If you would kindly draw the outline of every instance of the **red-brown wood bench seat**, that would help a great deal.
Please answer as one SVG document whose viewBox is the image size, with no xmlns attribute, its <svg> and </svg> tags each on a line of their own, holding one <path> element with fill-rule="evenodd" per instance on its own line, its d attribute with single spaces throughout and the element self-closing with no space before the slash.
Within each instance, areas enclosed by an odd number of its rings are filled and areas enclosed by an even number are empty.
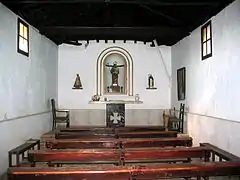
<svg viewBox="0 0 240 180">
<path fill-rule="evenodd" d="M 56 168 L 50 167 L 17 167 L 19 168 L 13 167 L 8 169 L 8 179 L 11 180 L 69 180 L 77 180 L 81 179 L 92 180 L 100 179 L 109 180 L 121 180 L 144 179 L 176 178 L 193 177 L 227 176 L 240 175 L 240 161 L 228 162 L 218 162 L 196 163 L 170 164 L 157 165 L 135 166 L 109 166 L 103 165 L 83 167 L 60 167 Z"/>
</svg>

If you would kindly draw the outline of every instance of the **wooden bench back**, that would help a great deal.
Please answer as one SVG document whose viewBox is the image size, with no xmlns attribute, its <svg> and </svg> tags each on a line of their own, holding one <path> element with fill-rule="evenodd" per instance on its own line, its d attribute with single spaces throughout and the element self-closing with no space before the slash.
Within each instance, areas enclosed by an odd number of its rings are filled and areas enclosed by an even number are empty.
<svg viewBox="0 0 240 180">
<path fill-rule="evenodd" d="M 179 134 L 175 131 L 155 131 L 129 132 L 115 132 L 117 133 L 109 132 L 104 132 L 106 133 L 100 132 L 94 132 L 90 131 L 88 132 L 56 132 L 55 134 L 55 138 L 58 139 L 75 139 L 94 138 L 117 138 L 115 139 L 122 138 L 160 138 L 173 137 L 177 137 L 177 134 Z"/>
<path fill-rule="evenodd" d="M 172 138 L 148 139 L 122 139 L 121 143 L 124 148 L 135 148 L 152 147 L 169 147 L 186 146 L 192 146 L 192 138 L 190 137 L 178 137 L 176 138 Z"/>
<path fill-rule="evenodd" d="M 140 162 L 146 160 L 155 162 L 161 160 L 165 160 L 170 159 L 174 162 L 177 159 L 182 159 L 179 161 L 186 161 L 190 158 L 204 158 L 208 162 L 210 155 L 210 149 L 203 147 L 192 147 L 190 148 L 183 147 L 179 148 L 171 148 L 165 149 L 167 148 L 153 149 L 117 149 L 119 150 L 113 149 L 98 149 L 76 150 L 69 149 L 67 150 L 33 150 L 28 152 L 28 159 L 34 167 L 36 162 L 49 162 L 60 161 L 63 165 L 65 161 L 66 162 L 76 161 L 80 163 L 87 162 L 87 163 L 92 162 L 98 163 L 100 161 L 105 163 L 107 162 L 117 164 L 123 164 L 130 161 L 136 161 Z"/>
<path fill-rule="evenodd" d="M 166 129 L 162 126 L 129 126 L 121 127 L 111 128 L 107 127 L 91 126 L 72 126 L 68 128 L 62 128 L 61 127 L 60 132 L 100 132 L 104 133 L 109 132 L 133 132 L 150 131 L 163 131 Z"/>
<path fill-rule="evenodd" d="M 118 140 L 109 138 L 103 139 L 105 138 L 99 139 L 87 139 L 83 140 L 75 139 L 50 139 L 46 141 L 46 147 L 52 149 L 91 149 L 95 148 L 100 149 L 110 148 L 111 149 L 118 148 L 119 144 Z"/>
<path fill-rule="evenodd" d="M 79 150 L 75 150 L 70 149 L 66 150 L 33 150 L 28 152 L 28 159 L 34 167 L 36 162 L 52 162 L 56 161 L 67 162 L 77 162 L 82 163 L 80 162 L 91 163 L 89 162 L 95 163 L 99 163 L 99 161 L 106 163 L 107 162 L 111 163 L 118 164 L 119 160 L 119 152 L 118 150 L 110 149 L 95 149 Z"/>
<path fill-rule="evenodd" d="M 210 149 L 201 147 L 180 147 L 178 148 L 171 148 L 165 149 L 167 148 L 159 149 L 128 149 L 124 150 L 124 157 L 125 161 L 138 160 L 152 160 L 171 159 L 190 158 L 205 158 L 206 160 L 209 159 L 210 155 Z"/>
<path fill-rule="evenodd" d="M 187 146 L 192 146 L 192 138 L 188 137 L 178 137 L 176 138 L 162 138 L 156 139 L 158 138 L 150 139 L 113 139 L 109 138 L 105 139 L 87 139 L 83 140 L 75 139 L 53 139 L 46 141 L 46 146 L 47 148 L 56 149 L 77 149 L 108 148 L 112 148 L 112 149 L 121 147 L 128 148 L 133 148 L 154 147 L 165 147 L 170 146 L 168 147 Z"/>
</svg>

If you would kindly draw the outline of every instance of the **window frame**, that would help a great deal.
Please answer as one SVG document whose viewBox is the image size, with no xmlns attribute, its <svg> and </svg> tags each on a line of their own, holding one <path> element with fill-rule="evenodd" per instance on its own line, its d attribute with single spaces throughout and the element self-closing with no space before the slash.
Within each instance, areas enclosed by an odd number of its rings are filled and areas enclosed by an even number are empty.
<svg viewBox="0 0 240 180">
<path fill-rule="evenodd" d="M 201 50 L 202 60 L 204 60 L 210 57 L 212 57 L 213 50 L 212 46 L 213 48 L 212 41 L 212 25 L 211 20 L 209 21 L 201 27 Z M 208 48 L 207 43 L 209 41 L 210 41 L 210 45 L 211 51 L 210 53 L 205 55 L 204 57 L 203 52 L 203 47 L 206 43 L 206 54 L 208 51 L 207 46 Z M 210 37 L 208 40 L 207 35 L 207 29 L 209 25 L 210 29 Z M 204 29 L 206 29 L 206 40 L 204 41 L 203 37 Z"/>
<path fill-rule="evenodd" d="M 17 52 L 28 57 L 29 57 L 29 25 L 21 19 L 19 18 L 18 17 L 17 33 L 18 37 L 17 38 Z M 24 38 L 26 40 L 27 40 L 28 52 L 26 52 L 20 49 L 19 44 L 20 37 Z M 26 39 L 25 38 L 20 35 L 20 24 L 24 24 L 22 25 L 27 28 L 27 31 L 28 39 Z"/>
</svg>

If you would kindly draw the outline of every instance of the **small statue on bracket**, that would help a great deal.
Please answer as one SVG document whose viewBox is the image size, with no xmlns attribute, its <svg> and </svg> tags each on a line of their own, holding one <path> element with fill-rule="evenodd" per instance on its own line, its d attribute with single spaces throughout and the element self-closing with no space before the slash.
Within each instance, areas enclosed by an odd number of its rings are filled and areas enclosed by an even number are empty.
<svg viewBox="0 0 240 180">
<path fill-rule="evenodd" d="M 149 73 L 148 78 L 148 88 L 146 89 L 156 89 L 154 86 L 154 79 L 151 73 L 150 75 Z"/>
<path fill-rule="evenodd" d="M 135 101 L 138 102 L 139 102 L 140 98 L 139 94 L 136 94 L 135 97 Z"/>
<path fill-rule="evenodd" d="M 73 88 L 74 89 L 83 89 L 82 86 L 82 85 L 79 74 L 77 74 L 77 76 L 75 80 L 75 82 Z"/>
</svg>

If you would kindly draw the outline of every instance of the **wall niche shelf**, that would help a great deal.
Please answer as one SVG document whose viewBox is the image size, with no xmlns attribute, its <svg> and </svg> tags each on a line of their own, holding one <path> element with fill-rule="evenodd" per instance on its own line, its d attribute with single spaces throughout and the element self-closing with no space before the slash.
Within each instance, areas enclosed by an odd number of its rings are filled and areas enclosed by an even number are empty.
<svg viewBox="0 0 240 180">
<path fill-rule="evenodd" d="M 75 90 L 82 90 L 83 88 L 82 87 L 78 88 L 73 87 L 72 89 Z"/>
<path fill-rule="evenodd" d="M 154 87 L 149 87 L 145 89 L 149 90 L 156 90 L 158 88 Z"/>
<path fill-rule="evenodd" d="M 131 101 L 123 100 L 109 100 L 107 101 L 89 101 L 89 104 L 143 104 L 143 101 L 133 101 L 129 100 Z"/>
</svg>

